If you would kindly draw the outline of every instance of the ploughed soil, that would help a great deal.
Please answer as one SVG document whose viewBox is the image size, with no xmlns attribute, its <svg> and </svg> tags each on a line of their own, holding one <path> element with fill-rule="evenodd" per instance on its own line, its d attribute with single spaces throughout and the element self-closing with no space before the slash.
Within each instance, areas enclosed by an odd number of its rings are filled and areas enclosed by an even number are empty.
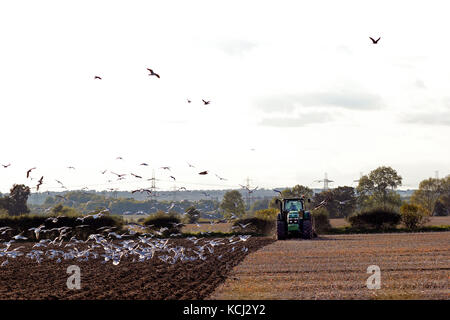
<svg viewBox="0 0 450 320">
<path fill-rule="evenodd" d="M 171 299 L 203 299 L 213 292 L 218 285 L 224 281 L 232 269 L 237 265 L 249 254 L 274 241 L 273 239 L 258 237 L 252 237 L 247 240 L 229 246 L 226 238 L 221 239 L 224 244 L 214 247 L 214 252 L 205 251 L 206 260 L 184 261 L 178 260 L 172 264 L 160 260 L 157 256 L 143 262 L 133 261 L 131 256 L 122 259 L 118 265 L 114 265 L 111 261 L 105 262 L 103 257 L 89 259 L 88 261 L 64 260 L 58 263 L 54 260 L 44 258 L 41 263 L 26 257 L 27 253 L 33 250 L 41 250 L 45 252 L 49 248 L 32 248 L 35 243 L 14 243 L 9 250 L 22 246 L 19 250 L 26 255 L 14 258 L 8 258 L 8 263 L 0 267 L 0 299 L 140 299 L 150 299 L 154 300 Z M 67 284 L 68 279 L 72 274 L 67 274 L 67 268 L 72 265 L 80 267 L 81 279 L 81 289 L 68 289 Z M 170 244 L 174 247 L 181 246 L 195 251 L 197 246 L 203 244 L 212 239 L 202 239 L 196 244 L 186 239 L 170 239 Z M 1 256 L 0 265 L 7 259 Z M 99 247 L 98 254 L 104 254 L 103 250 Z M 61 248 L 54 249 L 64 250 L 64 243 Z M 77 247 L 82 249 L 83 243 Z"/>
</svg>

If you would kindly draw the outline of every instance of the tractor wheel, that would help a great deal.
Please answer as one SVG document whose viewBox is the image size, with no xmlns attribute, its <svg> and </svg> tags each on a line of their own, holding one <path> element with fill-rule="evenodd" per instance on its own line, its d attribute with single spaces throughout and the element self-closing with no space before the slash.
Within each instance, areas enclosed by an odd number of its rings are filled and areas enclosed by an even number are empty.
<svg viewBox="0 0 450 320">
<path fill-rule="evenodd" d="M 306 239 L 311 239 L 313 238 L 313 234 L 312 221 L 310 220 L 306 220 L 304 221 L 303 222 L 303 238 Z"/>
<path fill-rule="evenodd" d="M 281 220 L 277 220 L 277 239 L 280 240 L 285 240 L 286 238 L 286 222 Z"/>
</svg>

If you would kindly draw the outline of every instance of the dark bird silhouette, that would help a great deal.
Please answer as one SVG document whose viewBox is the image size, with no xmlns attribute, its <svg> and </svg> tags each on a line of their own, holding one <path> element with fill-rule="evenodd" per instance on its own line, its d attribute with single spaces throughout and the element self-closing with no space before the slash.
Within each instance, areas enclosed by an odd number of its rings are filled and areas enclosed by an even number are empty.
<svg viewBox="0 0 450 320">
<path fill-rule="evenodd" d="M 103 174 L 104 174 L 108 171 L 106 170 L 105 170 L 100 173 Z"/>
<path fill-rule="evenodd" d="M 202 99 L 202 100 L 204 104 L 205 105 L 211 104 L 209 103 L 212 101 L 206 101 Z"/>
<path fill-rule="evenodd" d="M 55 195 L 55 197 L 60 198 L 66 201 L 67 201 L 67 198 L 63 196 L 59 195 Z"/>
<path fill-rule="evenodd" d="M 200 175 L 204 175 L 208 174 L 208 171 L 204 171 L 197 173 Z"/>
<path fill-rule="evenodd" d="M 169 170 L 170 172 L 170 167 L 166 166 L 160 168 L 162 169 Z"/>
<path fill-rule="evenodd" d="M 190 103 L 191 103 L 191 100 L 187 99 L 187 102 Z"/>
<path fill-rule="evenodd" d="M 119 174 L 112 172 L 111 173 L 113 174 L 117 176 L 119 177 L 117 178 L 122 178 L 127 174 Z"/>
<path fill-rule="evenodd" d="M 98 79 L 101 80 L 103 79 L 99 76 L 95 76 L 94 79 Z"/>
<path fill-rule="evenodd" d="M 123 160 L 123 158 L 119 156 L 119 157 L 116 158 L 116 160 Z"/>
<path fill-rule="evenodd" d="M 377 44 L 378 42 L 381 38 L 380 36 L 377 40 L 375 40 L 371 37 L 368 37 L 372 40 L 373 44 Z"/>
<path fill-rule="evenodd" d="M 137 192 L 146 192 L 149 196 L 152 192 L 152 191 L 148 189 L 136 189 L 138 190 L 133 190 L 132 193 L 133 194 Z"/>
<path fill-rule="evenodd" d="M 72 166 L 70 166 L 66 168 L 70 169 L 74 169 L 76 168 Z"/>
<path fill-rule="evenodd" d="M 154 72 L 152 69 L 148 68 L 146 69 L 150 72 L 149 76 L 157 76 L 155 77 L 160 78 L 160 75 Z"/>
<path fill-rule="evenodd" d="M 34 167 L 30 169 L 27 171 L 26 177 L 29 178 L 29 176 L 32 170 L 36 169 L 36 167 Z"/>
<path fill-rule="evenodd" d="M 1 165 L 5 168 L 8 168 L 11 164 L 10 163 L 6 165 L 2 165 L 4 164 Z"/>
<path fill-rule="evenodd" d="M 175 182 L 176 180 L 176 178 L 174 176 L 170 176 L 170 178 L 172 178 Z"/>
<path fill-rule="evenodd" d="M 258 187 L 255 188 L 251 190 L 249 189 L 247 189 L 249 193 L 252 193 L 258 189 Z"/>
<path fill-rule="evenodd" d="M 39 191 L 39 187 L 43 184 L 43 177 L 44 179 L 43 175 L 38 181 L 38 183 L 36 187 L 37 189 L 37 191 Z"/>
<path fill-rule="evenodd" d="M 148 166 L 148 164 L 146 163 L 142 163 L 139 165 L 144 166 Z"/>
<path fill-rule="evenodd" d="M 137 175 L 133 173 L 130 174 L 136 178 L 140 178 L 141 180 L 142 176 Z"/>
</svg>

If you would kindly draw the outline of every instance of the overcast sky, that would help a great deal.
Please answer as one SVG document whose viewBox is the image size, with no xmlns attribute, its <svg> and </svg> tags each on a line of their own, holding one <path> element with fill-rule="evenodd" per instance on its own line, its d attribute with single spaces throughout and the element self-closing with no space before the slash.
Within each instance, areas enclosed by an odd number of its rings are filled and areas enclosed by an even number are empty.
<svg viewBox="0 0 450 320">
<path fill-rule="evenodd" d="M 7 192 L 14 182 L 33 186 L 44 175 L 41 191 L 60 190 L 56 179 L 73 188 L 129 190 L 149 186 L 153 167 L 161 189 L 173 188 L 172 175 L 177 179 L 176 186 L 191 189 L 237 188 L 249 177 L 253 186 L 269 188 L 299 184 L 316 187 L 326 171 L 334 183 L 330 186 L 357 185 L 352 181 L 382 165 L 392 166 L 403 178 L 403 188 L 416 188 L 421 180 L 434 176 L 436 170 L 442 176 L 450 173 L 450 43 L 447 38 L 450 25 L 446 1 L 377 1 L 370 4 L 364 1 L 234 1 L 4 1 L 0 3 L 0 80 L 1 132 L 0 163 L 12 166 L 0 169 L 0 192 Z M 112 173 L 100 174 L 105 169 L 128 176 L 119 182 Z M 26 179 L 26 169 L 37 167 L 31 174 L 34 180 Z M 149 77 L 146 67 L 152 69 L 162 77 Z M 374 46 L 368 36 L 382 39 Z M 210 170 L 207 176 L 197 175 L 202 170 Z M 144 176 L 143 180 L 132 177 L 130 173 Z M 208 106 L 203 105 L 202 99 L 212 100 Z M 170 166 L 172 171 L 162 170 L 160 166 Z M 214 173 L 228 180 L 219 180 Z M 147 162 L 149 167 L 138 165 Z"/>
</svg>

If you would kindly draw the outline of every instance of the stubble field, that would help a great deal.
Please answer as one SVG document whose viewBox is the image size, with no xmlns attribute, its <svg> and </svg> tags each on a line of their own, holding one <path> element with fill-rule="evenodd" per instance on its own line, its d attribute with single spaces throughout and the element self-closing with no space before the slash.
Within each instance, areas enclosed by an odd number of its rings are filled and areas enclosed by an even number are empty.
<svg viewBox="0 0 450 320">
<path fill-rule="evenodd" d="M 434 233 L 388 234 L 323 236 L 316 240 L 297 240 L 277 241 L 246 257 L 243 262 L 234 269 L 227 280 L 215 290 L 209 299 L 449 299 L 450 251 L 450 232 Z M 367 268 L 372 265 L 378 265 L 381 271 L 381 288 L 377 290 L 368 290 L 366 283 L 368 277 Z"/>
</svg>

